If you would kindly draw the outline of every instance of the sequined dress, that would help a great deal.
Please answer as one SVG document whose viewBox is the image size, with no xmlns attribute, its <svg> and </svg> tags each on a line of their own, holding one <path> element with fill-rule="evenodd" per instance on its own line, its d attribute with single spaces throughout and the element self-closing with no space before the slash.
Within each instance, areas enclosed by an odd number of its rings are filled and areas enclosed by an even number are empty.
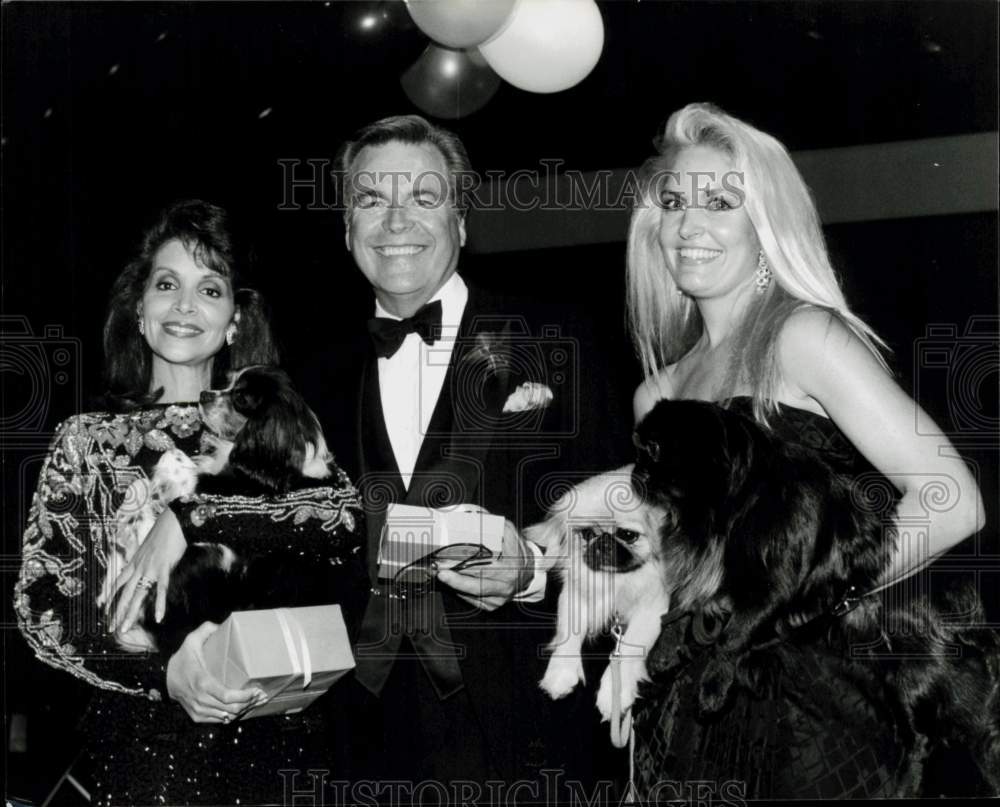
<svg viewBox="0 0 1000 807">
<path fill-rule="evenodd" d="M 769 671 L 754 691 L 737 683 L 727 705 L 717 713 L 703 714 L 698 706 L 702 673 L 713 657 L 715 641 L 724 629 L 724 621 L 696 612 L 666 616 L 662 633 L 647 662 L 652 681 L 641 688 L 634 715 L 636 783 L 639 797 L 646 803 L 701 800 L 740 803 L 746 799 L 788 799 L 792 800 L 878 798 L 911 795 L 918 784 L 919 770 L 911 770 L 903 750 L 910 741 L 884 695 L 869 681 L 860 681 L 849 663 L 851 648 L 832 646 L 823 641 L 785 641 L 759 653 L 756 661 Z M 831 421 L 807 411 L 785 407 L 773 418 L 772 427 L 779 436 L 821 454 L 831 465 L 854 475 L 876 472 Z M 750 398 L 733 399 L 730 409 L 751 416 Z"/>
<path fill-rule="evenodd" d="M 257 718 L 228 725 L 194 723 L 165 692 L 166 659 L 154 653 L 121 653 L 106 632 L 106 623 L 95 601 L 105 574 L 107 543 L 114 532 L 117 512 L 148 478 L 162 453 L 174 447 L 196 455 L 202 428 L 196 404 L 154 405 L 124 414 L 92 413 L 73 417 L 60 426 L 43 466 L 24 537 L 22 571 L 15 588 L 15 608 L 22 633 L 40 660 L 93 684 L 96 693 L 84 720 L 96 804 L 236 804 L 285 803 L 285 787 L 305 788 L 305 769 L 331 769 L 337 756 L 324 716 L 332 692 L 299 715 Z M 225 540 L 238 554 L 268 552 L 285 574 L 295 574 L 299 604 L 342 602 L 350 621 L 366 581 L 361 553 L 363 528 L 358 494 L 340 470 L 328 485 L 307 487 L 279 496 L 200 496 L 179 513 L 187 540 Z M 294 780 L 281 770 L 303 772 Z"/>
</svg>

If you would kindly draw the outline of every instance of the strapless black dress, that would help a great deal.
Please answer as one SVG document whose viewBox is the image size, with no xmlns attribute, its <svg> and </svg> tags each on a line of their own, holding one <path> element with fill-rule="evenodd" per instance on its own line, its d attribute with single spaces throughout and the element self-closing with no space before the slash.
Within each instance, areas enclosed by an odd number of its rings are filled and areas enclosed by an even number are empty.
<svg viewBox="0 0 1000 807">
<path fill-rule="evenodd" d="M 736 683 L 726 708 L 706 716 L 698 710 L 701 675 L 713 654 L 713 645 L 725 625 L 699 612 L 665 616 L 663 631 L 647 662 L 652 681 L 643 687 L 634 708 L 635 779 L 639 797 L 647 803 L 765 799 L 805 799 L 880 798 L 911 794 L 918 788 L 920 771 L 909 769 L 904 749 L 912 742 L 884 698 L 867 683 L 861 686 L 847 661 L 851 649 L 834 647 L 822 641 L 786 641 L 768 648 L 760 660 L 769 672 L 754 692 Z M 818 452 L 831 466 L 852 474 L 878 474 L 830 420 L 807 411 L 784 406 L 770 421 L 777 436 Z M 752 416 L 749 397 L 731 400 L 729 408 Z"/>
</svg>

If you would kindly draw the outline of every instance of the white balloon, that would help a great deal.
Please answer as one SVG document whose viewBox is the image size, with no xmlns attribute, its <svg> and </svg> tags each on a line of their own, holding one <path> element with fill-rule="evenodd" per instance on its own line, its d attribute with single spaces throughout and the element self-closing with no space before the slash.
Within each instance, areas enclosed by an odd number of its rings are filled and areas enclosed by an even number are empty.
<svg viewBox="0 0 1000 807">
<path fill-rule="evenodd" d="M 424 33 L 437 43 L 455 49 L 466 49 L 478 45 L 497 33 L 512 11 L 516 0 L 408 0 L 407 8 L 411 16 Z"/>
<path fill-rule="evenodd" d="M 550 93 L 564 90 L 577 84 L 591 72 L 601 55 L 604 39 L 603 19 L 594 0 L 519 0 L 504 27 L 479 47 L 490 66 L 504 79 L 522 90 L 539 93 Z"/>
</svg>

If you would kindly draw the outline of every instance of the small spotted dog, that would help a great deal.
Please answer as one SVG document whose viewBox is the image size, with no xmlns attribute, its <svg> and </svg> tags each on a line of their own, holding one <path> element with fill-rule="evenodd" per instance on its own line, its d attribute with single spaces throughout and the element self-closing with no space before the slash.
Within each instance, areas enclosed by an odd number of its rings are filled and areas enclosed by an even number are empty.
<svg viewBox="0 0 1000 807">
<path fill-rule="evenodd" d="M 202 392 L 200 408 L 204 429 L 199 456 L 193 458 L 176 448 L 165 452 L 156 465 L 151 480 L 138 480 L 132 485 L 119 512 L 113 543 L 108 549 L 107 571 L 98 602 L 106 602 L 114 598 L 118 572 L 131 560 L 161 514 L 173 501 L 186 499 L 197 492 L 200 476 L 229 477 L 242 493 L 284 494 L 300 478 L 325 479 L 331 475 L 331 455 L 316 417 L 279 368 L 268 366 L 251 366 L 235 373 L 229 388 Z M 192 628 L 219 609 L 240 565 L 234 552 L 222 543 L 191 543 L 172 573 L 168 601 L 169 622 L 191 622 Z M 127 632 L 115 636 L 122 649 L 138 652 L 160 647 L 156 622 L 148 615 Z M 147 611 L 151 611 L 153 598 L 147 598 Z M 182 617 L 178 610 L 191 612 Z M 204 579 L 195 587 L 194 579 Z"/>
</svg>

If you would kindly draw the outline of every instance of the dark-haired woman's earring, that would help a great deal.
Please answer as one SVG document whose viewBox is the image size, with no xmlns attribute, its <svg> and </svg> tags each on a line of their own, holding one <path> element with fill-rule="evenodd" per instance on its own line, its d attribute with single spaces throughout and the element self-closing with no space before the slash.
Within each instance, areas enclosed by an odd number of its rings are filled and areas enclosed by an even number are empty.
<svg viewBox="0 0 1000 807">
<path fill-rule="evenodd" d="M 234 342 L 236 333 L 236 329 L 235 325 L 230 325 L 227 329 L 226 333 L 225 338 L 227 345 L 231 346 Z"/>
<path fill-rule="evenodd" d="M 772 277 L 772 273 L 765 256 L 762 250 L 758 254 L 757 268 L 754 274 L 757 294 L 762 294 L 766 292 L 771 282 Z"/>
<path fill-rule="evenodd" d="M 138 326 L 138 330 L 141 336 L 145 334 L 145 327 L 143 318 L 140 314 L 137 318 Z"/>
</svg>

